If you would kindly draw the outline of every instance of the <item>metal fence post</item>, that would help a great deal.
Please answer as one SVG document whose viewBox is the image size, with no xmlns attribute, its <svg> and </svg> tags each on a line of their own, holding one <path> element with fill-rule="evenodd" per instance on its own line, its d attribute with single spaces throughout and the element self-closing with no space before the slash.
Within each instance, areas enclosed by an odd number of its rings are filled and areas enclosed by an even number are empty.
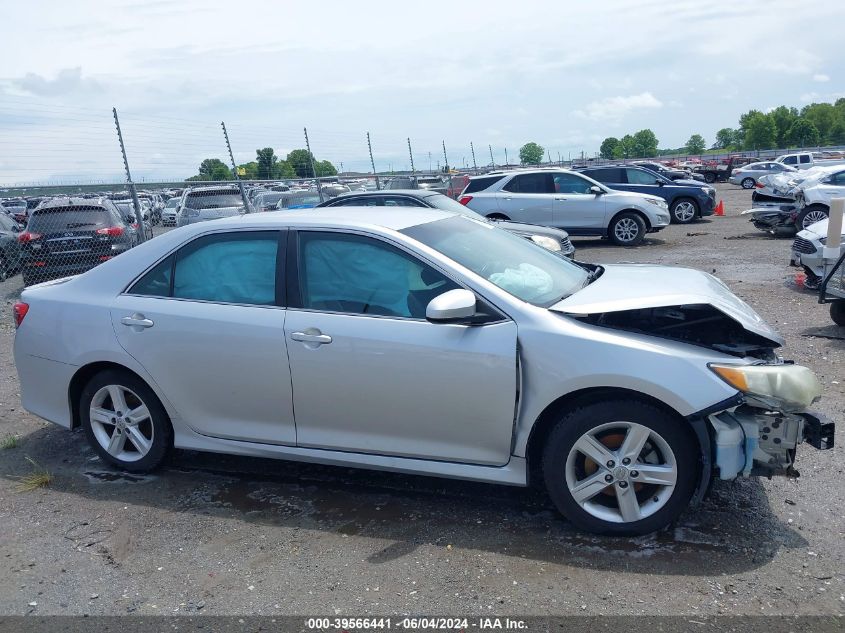
<svg viewBox="0 0 845 633">
<path fill-rule="evenodd" d="M 140 229 L 139 234 L 141 243 L 147 240 L 146 227 L 136 189 L 133 181 L 131 175 L 117 112 L 115 107 L 113 107 L 113 114 L 124 165 L 128 185 L 133 202 L 133 205 Z M 151 216 L 150 221 L 153 221 Z"/>
<path fill-rule="evenodd" d="M 505 166 L 507 167 L 509 164 L 508 153 L 507 148 L 504 149 L 505 155 Z"/>
<path fill-rule="evenodd" d="M 367 132 L 367 141 L 369 153 L 370 158 L 376 185 L 376 191 L 380 190 L 380 183 L 378 175 L 375 166 L 373 156 L 371 141 L 369 132 Z"/>
<path fill-rule="evenodd" d="M 491 166 L 495 171 L 495 163 L 492 150 L 492 146 L 488 144 L 489 153 L 490 153 L 491 162 Z"/>
<path fill-rule="evenodd" d="M 474 151 L 474 147 L 472 142 L 470 142 L 473 164 L 475 175 L 478 175 L 478 170 L 475 153 Z"/>
<path fill-rule="evenodd" d="M 416 186 L 416 174 L 411 143 L 409 136 L 407 139 L 412 174 L 414 182 Z"/>
<path fill-rule="evenodd" d="M 306 144 L 306 147 L 308 152 L 310 164 L 312 169 L 312 172 L 317 183 L 318 194 L 321 204 L 324 200 L 320 178 L 317 174 L 315 166 L 314 157 L 312 153 L 310 148 L 310 144 L 307 132 L 307 128 L 304 128 L 304 132 Z"/>
<path fill-rule="evenodd" d="M 237 182 L 244 206 L 244 213 L 250 213 L 250 205 L 242 182 L 239 176 L 233 154 L 225 123 L 221 121 L 221 125 L 233 170 L 234 177 Z"/>
<path fill-rule="evenodd" d="M 452 178 L 451 167 L 450 169 L 447 153 L 445 144 L 445 140 L 442 140 L 442 144 L 444 160 L 444 166 L 448 175 L 449 183 L 448 191 L 454 196 L 454 192 Z"/>
</svg>

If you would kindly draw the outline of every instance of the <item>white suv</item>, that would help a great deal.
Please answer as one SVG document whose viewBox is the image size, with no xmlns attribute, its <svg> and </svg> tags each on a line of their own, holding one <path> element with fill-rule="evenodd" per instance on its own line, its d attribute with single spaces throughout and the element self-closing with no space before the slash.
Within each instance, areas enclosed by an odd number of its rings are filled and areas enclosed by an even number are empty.
<svg viewBox="0 0 845 633">
<path fill-rule="evenodd" d="M 652 195 L 612 190 L 594 180 L 576 172 L 560 169 L 535 169 L 493 173 L 472 178 L 458 200 L 474 211 L 491 218 L 563 228 L 572 235 L 608 237 L 616 245 L 631 246 L 641 243 L 646 233 L 659 231 L 671 223 L 668 206 L 662 198 Z"/>
</svg>

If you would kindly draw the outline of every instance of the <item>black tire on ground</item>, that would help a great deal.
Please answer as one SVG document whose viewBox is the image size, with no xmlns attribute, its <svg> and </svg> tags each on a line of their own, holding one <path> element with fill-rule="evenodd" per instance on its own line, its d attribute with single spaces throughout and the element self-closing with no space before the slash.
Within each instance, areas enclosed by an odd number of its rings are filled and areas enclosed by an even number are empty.
<svg viewBox="0 0 845 633">
<path fill-rule="evenodd" d="M 506 215 L 498 213 L 492 213 L 485 216 L 489 219 L 494 220 L 508 221 L 509 219 Z"/>
<path fill-rule="evenodd" d="M 126 370 L 111 369 L 102 371 L 93 376 L 82 390 L 77 405 L 83 430 L 89 443 L 102 460 L 121 469 L 132 472 L 147 472 L 156 468 L 165 460 L 173 446 L 173 432 L 169 416 L 157 396 L 142 379 Z M 90 416 L 90 407 L 95 394 L 102 388 L 110 385 L 117 385 L 127 388 L 136 394 L 149 411 L 149 422 L 144 423 L 152 425 L 152 443 L 146 455 L 136 461 L 128 461 L 120 459 L 110 454 L 95 437 Z"/>
<path fill-rule="evenodd" d="M 615 244 L 621 246 L 636 246 L 642 243 L 646 234 L 646 224 L 642 217 L 636 212 L 631 211 L 621 213 L 614 218 L 608 227 L 608 238 Z"/>
<path fill-rule="evenodd" d="M 671 222 L 679 224 L 688 224 L 700 216 L 700 209 L 698 203 L 692 198 L 685 197 L 674 200 L 670 209 Z M 683 217 L 678 217 L 682 210 L 687 214 Z M 693 215 L 688 215 L 691 209 Z"/>
<path fill-rule="evenodd" d="M 741 185 L 743 189 L 753 189 L 756 183 L 755 179 L 750 177 L 746 177 L 748 178 L 744 178 L 741 182 Z"/>
<path fill-rule="evenodd" d="M 828 217 L 829 213 L 829 209 L 825 206 L 816 204 L 804 207 L 798 214 L 795 220 L 795 226 L 798 231 L 805 229 L 812 224 Z M 824 218 L 821 217 L 823 214 Z"/>
<path fill-rule="evenodd" d="M 704 175 L 705 182 L 712 184 L 716 181 L 716 175 L 710 172 L 706 172 L 702 175 Z"/>
<path fill-rule="evenodd" d="M 830 314 L 831 318 L 836 325 L 845 327 L 845 300 L 838 300 L 840 301 L 835 301 L 830 304 Z"/>
<path fill-rule="evenodd" d="M 623 536 L 646 534 L 665 527 L 675 521 L 688 505 L 698 481 L 700 470 L 700 448 L 691 428 L 684 420 L 652 405 L 625 398 L 594 403 L 577 408 L 562 415 L 550 434 L 543 449 L 542 464 L 544 481 L 550 497 L 559 511 L 579 529 L 599 534 Z M 567 483 L 567 460 L 576 442 L 586 433 L 604 424 L 629 422 L 644 426 L 659 435 L 673 451 L 677 472 L 675 486 L 669 498 L 658 510 L 642 519 L 625 523 L 599 518 L 582 507 L 574 498 Z M 637 498 L 644 497 L 639 503 L 648 504 L 651 493 L 646 484 L 636 491 Z M 615 486 L 598 494 L 615 494 Z M 599 502 L 613 502 L 597 495 Z"/>
</svg>

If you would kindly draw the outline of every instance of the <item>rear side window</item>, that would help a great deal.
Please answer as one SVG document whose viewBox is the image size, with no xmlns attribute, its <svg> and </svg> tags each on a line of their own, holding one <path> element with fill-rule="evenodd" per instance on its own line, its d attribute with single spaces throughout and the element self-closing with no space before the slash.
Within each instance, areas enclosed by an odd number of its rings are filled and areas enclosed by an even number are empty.
<svg viewBox="0 0 845 633">
<path fill-rule="evenodd" d="M 467 186 L 463 192 L 465 194 L 469 194 L 482 191 L 490 187 L 501 180 L 504 176 L 498 176 L 474 178 L 470 180 Z"/>
<path fill-rule="evenodd" d="M 515 193 L 540 194 L 545 194 L 554 193 L 554 187 L 550 173 L 534 173 L 532 174 L 524 174 L 518 175 L 511 179 L 503 188 L 504 190 Z"/>
<path fill-rule="evenodd" d="M 800 163 L 803 164 L 807 164 L 811 162 L 811 157 L 808 155 L 801 155 L 799 158 Z"/>
<path fill-rule="evenodd" d="M 225 303 L 233 303 L 255 305 L 274 305 L 277 301 L 277 280 L 280 276 L 278 259 L 279 233 L 270 231 L 214 234 L 197 238 L 158 264 L 134 284 L 129 290 L 130 294 L 188 299 Z"/>
<path fill-rule="evenodd" d="M 55 207 L 35 211 L 29 219 L 28 228 L 31 232 L 42 233 L 79 229 L 95 229 L 114 225 L 116 218 L 108 211 L 100 207 Z"/>
</svg>

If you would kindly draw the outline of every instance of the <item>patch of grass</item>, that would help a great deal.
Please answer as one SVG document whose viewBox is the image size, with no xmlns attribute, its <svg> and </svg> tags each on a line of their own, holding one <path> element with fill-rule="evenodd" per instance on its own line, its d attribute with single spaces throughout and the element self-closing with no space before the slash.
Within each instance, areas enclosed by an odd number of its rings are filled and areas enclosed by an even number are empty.
<svg viewBox="0 0 845 633">
<path fill-rule="evenodd" d="M 3 438 L 0 442 L 0 449 L 4 450 L 17 448 L 20 444 L 20 439 L 17 435 L 9 434 Z"/>
<path fill-rule="evenodd" d="M 30 474 L 18 477 L 19 483 L 16 489 L 17 492 L 29 492 L 47 486 L 52 482 L 53 478 L 52 474 L 27 455 L 26 460 L 36 469 Z"/>
</svg>

